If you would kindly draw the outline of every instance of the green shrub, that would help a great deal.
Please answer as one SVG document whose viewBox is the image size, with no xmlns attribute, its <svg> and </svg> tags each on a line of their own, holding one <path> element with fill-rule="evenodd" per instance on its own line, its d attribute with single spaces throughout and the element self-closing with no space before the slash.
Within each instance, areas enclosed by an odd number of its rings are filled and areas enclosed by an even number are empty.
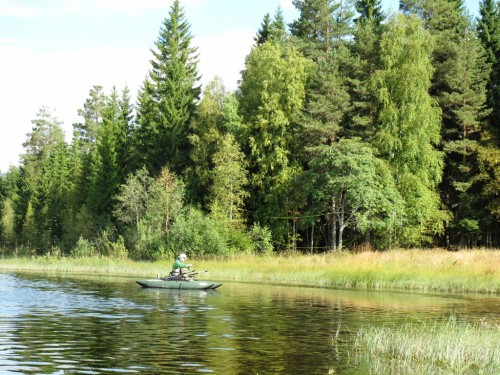
<svg viewBox="0 0 500 375">
<path fill-rule="evenodd" d="M 97 256 L 97 251 L 93 244 L 89 241 L 81 236 L 80 237 L 75 246 L 71 251 L 71 256 L 75 258 L 88 258 L 92 257 Z"/>
<path fill-rule="evenodd" d="M 253 248 L 256 253 L 263 254 L 267 254 L 272 253 L 273 249 L 272 238 L 272 234 L 268 227 L 262 227 L 256 222 L 252 227 L 250 232 L 250 236 L 252 240 L 253 244 Z"/>
<path fill-rule="evenodd" d="M 227 236 L 224 229 L 219 226 L 216 220 L 212 219 L 196 209 L 190 207 L 186 212 L 179 216 L 167 235 L 167 247 L 170 252 L 176 254 L 182 252 L 188 253 L 192 255 L 227 255 L 230 251 Z"/>
<path fill-rule="evenodd" d="M 229 246 L 232 252 L 251 252 L 253 249 L 253 243 L 252 239 L 248 233 L 237 229 L 229 229 L 227 232 Z"/>
<path fill-rule="evenodd" d="M 119 258 L 124 259 L 128 257 L 128 252 L 126 247 L 125 244 L 124 238 L 120 235 L 117 239 L 116 241 L 111 243 L 111 247 L 109 251 L 108 256 L 114 258 Z"/>
</svg>

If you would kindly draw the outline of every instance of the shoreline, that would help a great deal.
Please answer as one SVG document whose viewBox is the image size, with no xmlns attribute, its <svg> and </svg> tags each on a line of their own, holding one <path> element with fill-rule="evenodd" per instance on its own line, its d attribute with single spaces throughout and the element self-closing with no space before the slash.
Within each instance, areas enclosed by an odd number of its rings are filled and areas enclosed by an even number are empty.
<svg viewBox="0 0 500 375">
<path fill-rule="evenodd" d="M 210 271 L 203 278 L 221 281 L 252 282 L 270 283 L 280 285 L 318 287 L 332 287 L 365 290 L 392 290 L 438 292 L 500 294 L 500 250 L 468 250 L 451 252 L 440 249 L 428 250 L 414 249 L 416 250 L 393 250 L 384 252 L 338 253 L 328 253 L 317 255 L 301 255 L 297 254 L 260 256 L 243 254 L 209 259 L 190 259 L 194 269 Z M 163 276 L 167 274 L 174 259 L 166 258 L 158 262 L 135 261 L 128 259 L 106 258 L 101 257 L 89 258 L 54 257 L 47 256 L 28 258 L 4 257 L 0 261 L 0 270 L 48 272 L 53 273 L 76 273 L 94 275 L 142 277 L 152 278 L 159 274 Z"/>
</svg>

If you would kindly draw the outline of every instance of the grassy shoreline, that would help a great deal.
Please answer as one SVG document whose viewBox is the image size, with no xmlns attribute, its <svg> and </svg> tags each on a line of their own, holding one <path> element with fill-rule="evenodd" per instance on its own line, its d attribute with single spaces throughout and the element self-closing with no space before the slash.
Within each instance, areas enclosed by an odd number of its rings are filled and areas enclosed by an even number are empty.
<svg viewBox="0 0 500 375">
<path fill-rule="evenodd" d="M 500 293 L 500 251 L 490 250 L 474 250 L 451 252 L 440 249 L 428 250 L 394 250 L 385 252 L 337 253 L 330 253 L 318 255 L 276 255 L 270 256 L 236 255 L 223 258 L 205 259 L 190 259 L 196 270 L 210 270 L 204 278 L 223 281 L 264 282 L 293 285 L 366 289 L 397 289 L 421 291 Z M 156 262 L 139 262 L 126 259 L 50 257 L 20 258 L 6 257 L 0 260 L 0 270 L 95 274 L 138 277 L 154 277 L 158 274 L 165 275 L 174 259 L 166 259 Z"/>
<path fill-rule="evenodd" d="M 356 359 L 369 364 L 370 372 L 376 374 L 468 374 L 498 374 L 500 370 L 500 325 L 483 320 L 477 323 L 472 323 L 460 320 L 453 315 L 448 321 L 437 321 L 430 323 L 409 323 L 402 326 L 364 327 L 356 333 L 354 348 L 354 355 Z"/>
</svg>

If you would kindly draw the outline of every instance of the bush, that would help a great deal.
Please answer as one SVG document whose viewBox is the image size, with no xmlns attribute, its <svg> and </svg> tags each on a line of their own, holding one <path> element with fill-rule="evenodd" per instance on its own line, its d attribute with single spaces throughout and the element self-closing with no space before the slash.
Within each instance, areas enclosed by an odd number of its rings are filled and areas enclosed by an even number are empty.
<svg viewBox="0 0 500 375">
<path fill-rule="evenodd" d="M 102 230 L 100 234 L 96 240 L 96 245 L 98 253 L 106 257 L 117 258 L 128 258 L 128 252 L 126 248 L 124 239 L 121 235 L 116 238 L 116 241 L 112 240 L 114 239 L 116 230 L 108 227 Z"/>
<path fill-rule="evenodd" d="M 252 227 L 250 233 L 251 238 L 253 242 L 253 247 L 255 252 L 261 254 L 268 254 L 273 252 L 272 236 L 271 231 L 266 227 L 262 227 L 256 222 Z"/>
<path fill-rule="evenodd" d="M 227 236 L 224 229 L 220 227 L 216 221 L 206 216 L 201 211 L 191 208 L 177 218 L 167 235 L 167 247 L 170 252 L 174 254 L 184 252 L 193 255 L 227 255 L 230 251 L 228 244 Z"/>
<path fill-rule="evenodd" d="M 250 237 L 249 233 L 241 231 L 237 229 L 229 229 L 227 232 L 227 236 L 230 249 L 234 252 L 244 252 L 248 253 L 252 252 L 254 245 L 251 237 Z"/>
<path fill-rule="evenodd" d="M 97 255 L 97 251 L 93 244 L 89 241 L 80 236 L 80 237 L 75 246 L 71 251 L 71 256 L 75 258 L 88 258 L 93 257 Z"/>
<path fill-rule="evenodd" d="M 114 258 L 120 258 L 124 259 L 128 257 L 128 252 L 126 247 L 125 244 L 124 238 L 120 235 L 117 239 L 116 241 L 111 243 L 111 248 L 109 252 L 108 256 Z"/>
</svg>

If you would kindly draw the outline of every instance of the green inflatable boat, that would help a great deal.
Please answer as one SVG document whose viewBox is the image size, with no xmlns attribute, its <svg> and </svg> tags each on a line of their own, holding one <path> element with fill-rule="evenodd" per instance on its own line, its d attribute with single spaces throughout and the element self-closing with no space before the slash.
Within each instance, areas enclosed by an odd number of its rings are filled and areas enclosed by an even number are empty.
<svg viewBox="0 0 500 375">
<path fill-rule="evenodd" d="M 221 283 L 210 281 L 187 280 L 187 281 L 174 280 L 154 279 L 145 279 L 135 281 L 140 285 L 145 288 L 153 288 L 176 289 L 205 290 L 214 290 L 220 287 L 223 284 Z"/>
</svg>

